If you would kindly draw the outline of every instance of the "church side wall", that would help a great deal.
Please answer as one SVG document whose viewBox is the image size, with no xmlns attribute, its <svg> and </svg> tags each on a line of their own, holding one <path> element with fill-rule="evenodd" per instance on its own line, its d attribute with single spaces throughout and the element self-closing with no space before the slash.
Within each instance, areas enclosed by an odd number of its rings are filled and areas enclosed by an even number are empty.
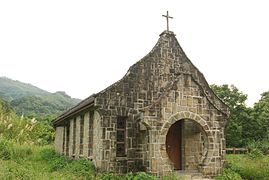
<svg viewBox="0 0 269 180">
<path fill-rule="evenodd" d="M 106 156 L 107 150 L 103 146 L 106 142 L 102 135 L 104 131 L 101 124 L 102 122 L 102 118 L 98 112 L 93 110 L 89 110 L 78 114 L 70 119 L 66 120 L 66 122 L 60 126 L 56 127 L 55 140 L 55 147 L 56 151 L 60 153 L 68 156 L 71 158 L 80 158 L 82 157 L 87 158 L 95 164 L 97 168 L 105 167 L 107 171 L 108 158 L 109 159 L 107 154 Z"/>
</svg>

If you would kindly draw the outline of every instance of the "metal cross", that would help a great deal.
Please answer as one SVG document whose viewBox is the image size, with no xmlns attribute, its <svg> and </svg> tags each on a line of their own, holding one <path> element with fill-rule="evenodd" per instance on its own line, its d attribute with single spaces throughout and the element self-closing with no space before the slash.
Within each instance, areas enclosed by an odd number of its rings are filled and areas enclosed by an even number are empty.
<svg viewBox="0 0 269 180">
<path fill-rule="evenodd" d="M 174 17 L 169 16 L 169 14 L 167 10 L 167 15 L 163 15 L 161 16 L 166 17 L 167 23 L 167 31 L 169 31 L 169 18 L 173 19 L 172 18 Z"/>
</svg>

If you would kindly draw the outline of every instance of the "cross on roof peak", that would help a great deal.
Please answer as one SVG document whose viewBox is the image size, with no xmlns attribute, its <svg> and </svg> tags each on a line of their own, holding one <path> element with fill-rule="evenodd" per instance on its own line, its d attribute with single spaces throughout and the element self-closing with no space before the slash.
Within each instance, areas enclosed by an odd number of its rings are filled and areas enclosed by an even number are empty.
<svg viewBox="0 0 269 180">
<path fill-rule="evenodd" d="M 167 31 L 169 31 L 169 18 L 173 19 L 172 18 L 174 17 L 169 16 L 169 13 L 168 10 L 166 15 L 161 15 L 164 17 L 166 17 L 167 25 Z"/>
</svg>

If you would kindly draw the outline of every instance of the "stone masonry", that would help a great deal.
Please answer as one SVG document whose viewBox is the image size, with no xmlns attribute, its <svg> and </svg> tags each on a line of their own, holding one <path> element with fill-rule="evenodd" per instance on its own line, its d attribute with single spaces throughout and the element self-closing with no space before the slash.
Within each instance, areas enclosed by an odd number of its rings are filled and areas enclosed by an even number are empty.
<svg viewBox="0 0 269 180">
<path fill-rule="evenodd" d="M 89 97 L 54 120 L 54 125 L 56 129 L 55 147 L 58 152 L 73 158 L 85 157 L 92 161 L 100 171 L 109 171 L 119 173 L 145 171 L 155 175 L 162 176 L 176 169 L 182 171 L 194 171 L 202 173 L 206 177 L 213 177 L 220 173 L 224 164 L 225 147 L 224 128 L 229 112 L 227 107 L 214 93 L 210 88 L 203 75 L 191 62 L 187 57 L 180 46 L 173 32 L 164 30 L 152 51 L 131 67 L 122 79 L 100 92 Z M 182 120 L 180 137 L 168 139 L 180 143 L 178 151 L 178 157 L 171 158 L 167 149 L 168 132 L 172 125 Z M 176 162 L 180 168 L 176 168 Z"/>
</svg>

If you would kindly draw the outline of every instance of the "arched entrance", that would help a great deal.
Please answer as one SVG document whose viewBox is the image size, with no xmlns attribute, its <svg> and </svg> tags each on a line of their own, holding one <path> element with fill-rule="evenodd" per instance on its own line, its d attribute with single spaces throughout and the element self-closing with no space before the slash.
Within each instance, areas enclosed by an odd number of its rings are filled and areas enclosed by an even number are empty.
<svg viewBox="0 0 269 180">
<path fill-rule="evenodd" d="M 174 170 L 198 171 L 199 167 L 204 159 L 207 152 L 207 138 L 200 124 L 199 124 L 193 120 L 187 119 L 180 119 L 182 120 L 175 121 L 169 128 L 166 135 L 166 151 L 169 158 L 173 165 Z"/>
<path fill-rule="evenodd" d="M 166 151 L 170 160 L 173 162 L 175 171 L 176 170 L 182 170 L 182 121 L 178 121 L 171 125 L 166 136 Z"/>
</svg>

